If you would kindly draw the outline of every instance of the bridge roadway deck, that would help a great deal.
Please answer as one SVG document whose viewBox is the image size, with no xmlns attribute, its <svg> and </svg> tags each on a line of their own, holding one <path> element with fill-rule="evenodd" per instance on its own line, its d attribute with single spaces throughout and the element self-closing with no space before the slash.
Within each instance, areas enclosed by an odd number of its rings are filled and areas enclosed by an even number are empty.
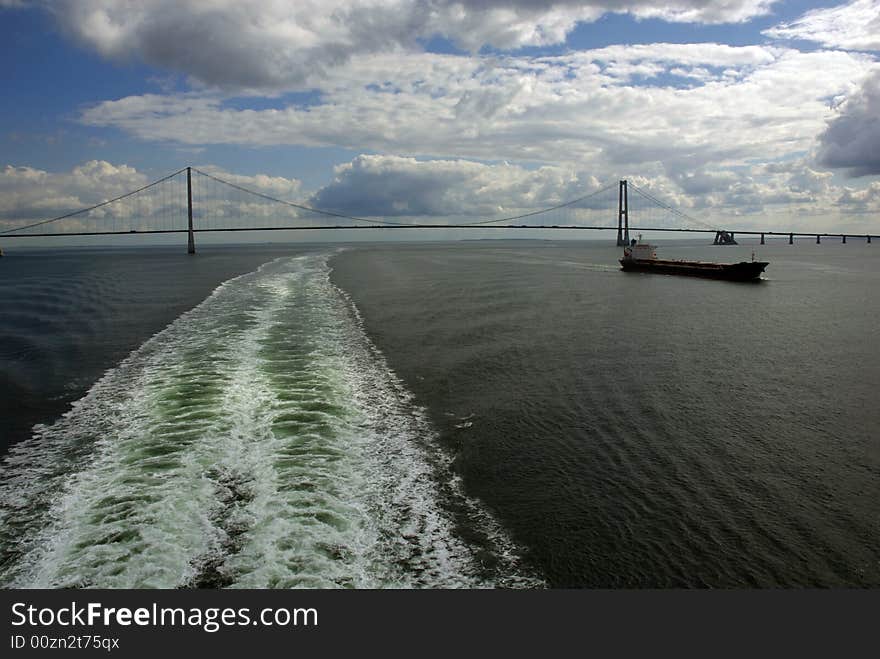
<svg viewBox="0 0 880 659">
<path fill-rule="evenodd" d="M 192 230 L 196 233 L 260 231 L 331 230 L 392 229 L 544 229 L 618 231 L 618 226 L 527 225 L 459 224 L 396 224 L 390 225 L 371 224 L 367 225 L 291 226 L 263 227 L 205 228 Z M 7 238 L 114 235 L 132 235 L 188 233 L 188 229 L 143 230 L 88 232 L 51 232 L 20 234 L 12 233 L 6 234 L 0 233 L 0 240 Z M 732 230 L 726 232 L 734 234 L 798 237 L 879 238 L 878 234 L 840 233 L 789 231 Z M 717 230 L 709 229 L 641 227 L 629 226 L 630 233 L 644 231 L 715 234 Z"/>
</svg>

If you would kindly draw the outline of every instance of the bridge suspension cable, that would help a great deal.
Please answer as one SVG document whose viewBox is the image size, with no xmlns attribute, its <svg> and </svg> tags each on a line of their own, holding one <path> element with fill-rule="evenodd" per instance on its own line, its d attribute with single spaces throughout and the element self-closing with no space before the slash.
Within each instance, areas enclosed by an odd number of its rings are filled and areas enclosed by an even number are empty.
<svg viewBox="0 0 880 659">
<path fill-rule="evenodd" d="M 99 203 L 92 206 L 74 211 L 52 218 L 13 228 L 0 231 L 0 235 L 9 234 L 52 223 L 87 213 L 100 208 L 131 197 L 147 190 L 167 181 L 184 172 L 187 168 L 181 168 L 175 172 L 159 179 L 149 184 L 116 197 Z"/>
<path fill-rule="evenodd" d="M 196 168 L 191 168 L 194 172 L 220 183 L 235 189 L 264 199 L 273 202 L 285 205 L 294 208 L 326 216 L 381 225 L 406 226 L 410 223 L 402 223 L 383 220 L 376 220 L 323 210 L 310 207 L 297 203 L 279 199 L 263 193 L 258 192 L 228 181 L 207 173 Z"/>
<path fill-rule="evenodd" d="M 615 182 L 593 192 L 572 201 L 536 211 L 494 219 L 461 223 L 470 226 L 475 226 L 491 224 L 501 222 L 509 222 L 546 213 L 565 208 L 571 207 L 577 204 L 597 196 L 608 191 L 618 184 Z"/>
<path fill-rule="evenodd" d="M 650 193 L 642 189 L 628 181 L 628 187 L 663 209 L 681 218 L 689 221 L 708 230 L 718 230 L 717 227 L 712 226 L 687 214 L 672 206 L 663 202 Z"/>
<path fill-rule="evenodd" d="M 316 208 L 258 191 L 193 167 L 180 169 L 141 187 L 96 204 L 47 219 L 0 230 L 0 236 L 104 235 L 130 233 L 177 233 L 199 231 L 231 231 L 334 228 L 334 229 L 375 227 L 462 228 L 473 227 L 500 228 L 522 219 L 544 217 L 532 228 L 613 228 L 610 222 L 604 227 L 603 218 L 611 219 L 614 215 L 612 206 L 600 197 L 619 184 L 614 182 L 575 199 L 546 208 L 488 219 L 464 220 L 447 217 L 443 224 L 424 223 L 415 216 L 400 220 L 352 215 L 347 213 Z M 715 231 L 714 227 L 660 200 L 653 194 L 631 183 L 629 187 L 648 202 L 638 222 L 630 216 L 631 223 L 645 229 L 662 226 L 651 210 L 662 210 L 688 222 Z M 71 227 L 66 224 L 56 225 L 51 232 L 27 232 L 27 230 L 57 223 L 70 218 L 77 218 Z M 346 220 L 345 224 L 314 223 L 316 216 Z M 210 182 L 213 187 L 190 182 L 190 174 L 197 174 L 202 181 Z M 269 210 L 273 204 L 296 211 L 288 214 Z M 195 226 L 188 226 L 187 217 L 196 220 Z M 262 206 L 247 200 L 261 200 Z"/>
<path fill-rule="evenodd" d="M 192 168 L 194 172 L 227 186 L 257 197 L 294 208 L 326 216 L 385 226 L 411 226 L 412 222 L 397 222 L 385 219 L 378 220 L 320 209 L 281 199 L 244 187 L 198 169 Z M 509 222 L 546 213 L 564 208 L 570 207 L 606 192 L 617 184 L 613 183 L 593 192 L 571 201 L 547 208 L 526 213 L 487 220 L 482 220 L 467 222 L 458 221 L 455 226 L 476 226 L 504 222 Z M 436 225 L 441 228 L 445 225 Z"/>
</svg>

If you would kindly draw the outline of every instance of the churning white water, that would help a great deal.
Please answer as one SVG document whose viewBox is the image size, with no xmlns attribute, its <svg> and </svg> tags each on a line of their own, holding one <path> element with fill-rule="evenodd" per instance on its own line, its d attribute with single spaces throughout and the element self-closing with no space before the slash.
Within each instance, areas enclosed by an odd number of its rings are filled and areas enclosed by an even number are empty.
<svg viewBox="0 0 880 659">
<path fill-rule="evenodd" d="M 209 298 L 156 335 L 109 372 L 55 424 L 37 427 L 32 438 L 14 447 L 3 469 L 0 490 L 2 541 L 7 558 L 0 581 L 8 587 L 424 587 L 537 585 L 519 571 L 513 546 L 488 513 L 464 497 L 424 415 L 365 334 L 353 303 L 329 281 L 328 254 L 278 259 L 218 287 Z M 480 528 L 486 546 L 474 549 L 456 534 L 452 510 Z"/>
</svg>

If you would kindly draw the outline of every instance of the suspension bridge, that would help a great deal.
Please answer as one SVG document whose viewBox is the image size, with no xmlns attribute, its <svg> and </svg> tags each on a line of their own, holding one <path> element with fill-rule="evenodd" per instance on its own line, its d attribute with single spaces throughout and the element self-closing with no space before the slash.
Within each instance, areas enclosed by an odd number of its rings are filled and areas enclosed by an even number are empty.
<svg viewBox="0 0 880 659">
<path fill-rule="evenodd" d="M 0 231 L 0 239 L 69 236 L 143 235 L 186 233 L 188 240 L 188 253 L 195 253 L 195 234 L 202 232 L 235 232 L 252 231 L 410 229 L 539 229 L 615 231 L 618 246 L 630 243 L 630 232 L 647 231 L 714 234 L 714 244 L 735 244 L 736 234 L 759 236 L 763 245 L 767 236 L 784 237 L 792 245 L 795 238 L 838 238 L 845 244 L 848 238 L 871 242 L 877 235 L 768 230 L 737 230 L 713 226 L 661 200 L 655 195 L 626 180 L 617 181 L 570 201 L 539 210 L 526 210 L 491 219 L 425 221 L 421 218 L 357 216 L 328 209 L 321 209 L 279 198 L 236 182 L 193 167 L 186 167 L 144 186 L 96 204 L 47 219 L 7 223 Z"/>
</svg>

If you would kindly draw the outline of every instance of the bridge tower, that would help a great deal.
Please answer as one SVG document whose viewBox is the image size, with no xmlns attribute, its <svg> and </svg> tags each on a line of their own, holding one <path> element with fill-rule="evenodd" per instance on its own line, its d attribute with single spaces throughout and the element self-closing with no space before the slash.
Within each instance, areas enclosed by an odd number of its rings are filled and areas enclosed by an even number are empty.
<svg viewBox="0 0 880 659">
<path fill-rule="evenodd" d="M 193 216 L 192 193 L 191 166 L 187 166 L 186 170 L 187 174 L 187 191 L 188 213 L 188 254 L 195 254 L 194 236 L 193 227 Z"/>
<path fill-rule="evenodd" d="M 630 242 L 628 220 L 628 193 L 627 180 L 619 180 L 619 187 L 618 223 L 617 240 L 617 246 L 628 246 Z"/>
</svg>

